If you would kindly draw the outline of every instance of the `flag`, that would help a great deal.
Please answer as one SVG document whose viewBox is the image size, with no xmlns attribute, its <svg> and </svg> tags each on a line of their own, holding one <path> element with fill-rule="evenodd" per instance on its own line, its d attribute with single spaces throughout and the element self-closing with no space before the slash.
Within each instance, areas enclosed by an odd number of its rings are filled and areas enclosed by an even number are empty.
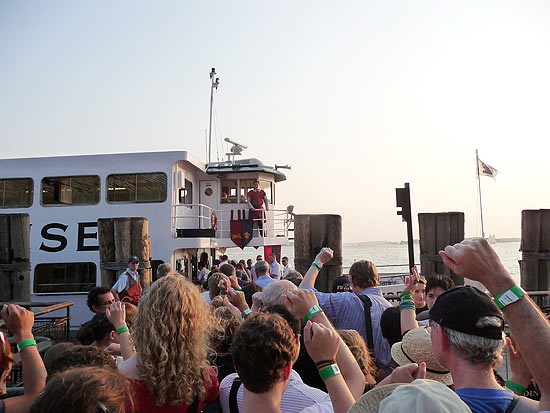
<svg viewBox="0 0 550 413">
<path fill-rule="evenodd" d="M 481 176 L 486 176 L 495 178 L 498 172 L 496 169 L 485 163 L 478 158 L 478 174 Z"/>
<path fill-rule="evenodd" d="M 253 221 L 250 212 L 247 220 L 245 217 L 245 212 L 243 209 L 242 220 L 241 217 L 241 211 L 238 211 L 238 215 L 237 219 L 233 219 L 233 211 L 231 211 L 230 229 L 230 233 L 231 239 L 236 245 L 242 249 L 252 240 L 253 236 L 252 229 L 253 225 Z"/>
</svg>

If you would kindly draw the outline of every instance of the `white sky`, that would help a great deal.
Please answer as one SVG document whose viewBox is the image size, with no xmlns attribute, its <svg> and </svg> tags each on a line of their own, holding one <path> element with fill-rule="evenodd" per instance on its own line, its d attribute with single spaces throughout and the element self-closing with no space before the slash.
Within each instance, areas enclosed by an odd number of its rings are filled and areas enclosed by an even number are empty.
<svg viewBox="0 0 550 413">
<path fill-rule="evenodd" d="M 477 147 L 481 159 L 499 170 L 497 181 L 482 177 L 486 231 L 500 237 L 519 236 L 521 209 L 550 208 L 548 184 L 550 137 L 550 1 L 340 1 L 137 1 L 0 1 L 0 133 L 2 158 L 141 151 L 188 150 L 204 160 L 210 84 L 208 73 L 215 66 L 222 83 L 215 98 L 217 118 L 216 139 L 229 136 L 250 146 L 244 155 L 258 157 L 268 164 L 291 164 L 287 182 L 277 185 L 278 206 L 295 205 L 297 213 L 337 213 L 343 216 L 345 242 L 406 239 L 406 226 L 396 214 L 394 189 L 410 181 L 414 214 L 421 212 L 465 211 L 467 236 L 479 235 L 475 157 Z"/>
</svg>

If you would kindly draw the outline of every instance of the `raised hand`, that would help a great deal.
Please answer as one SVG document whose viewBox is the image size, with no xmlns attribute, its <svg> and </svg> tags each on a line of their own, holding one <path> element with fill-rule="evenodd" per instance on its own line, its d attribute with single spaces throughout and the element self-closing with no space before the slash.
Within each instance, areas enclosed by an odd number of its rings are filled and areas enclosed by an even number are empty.
<svg viewBox="0 0 550 413">
<path fill-rule="evenodd" d="M 320 324 L 314 322 L 308 321 L 304 329 L 304 342 L 307 352 L 315 363 L 328 360 L 335 360 L 340 344 L 340 337 L 336 332 Z"/>
<path fill-rule="evenodd" d="M 307 289 L 300 289 L 292 291 L 287 291 L 284 296 L 285 298 L 285 304 L 289 311 L 295 316 L 301 319 L 305 319 L 304 318 L 310 308 L 315 305 L 318 305 L 318 301 L 314 291 Z"/>
</svg>

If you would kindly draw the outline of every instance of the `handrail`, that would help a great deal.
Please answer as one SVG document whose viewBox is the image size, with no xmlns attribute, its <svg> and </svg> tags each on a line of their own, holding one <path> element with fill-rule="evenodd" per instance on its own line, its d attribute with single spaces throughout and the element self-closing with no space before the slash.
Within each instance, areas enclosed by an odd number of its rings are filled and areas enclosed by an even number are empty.
<svg viewBox="0 0 550 413">
<path fill-rule="evenodd" d="M 0 307 L 6 304 L 14 304 L 18 305 L 27 309 L 35 307 L 44 307 L 40 309 L 32 311 L 35 317 L 35 322 L 40 320 L 39 316 L 47 314 L 56 311 L 66 309 L 66 317 L 58 317 L 61 319 L 66 319 L 66 326 L 65 331 L 66 339 L 70 338 L 69 337 L 70 321 L 70 307 L 74 305 L 74 302 L 68 301 L 56 303 L 46 302 L 35 302 L 22 301 L 18 302 L 12 302 L 0 303 Z M 4 321 L 0 319 L 0 328 L 6 327 Z"/>
</svg>

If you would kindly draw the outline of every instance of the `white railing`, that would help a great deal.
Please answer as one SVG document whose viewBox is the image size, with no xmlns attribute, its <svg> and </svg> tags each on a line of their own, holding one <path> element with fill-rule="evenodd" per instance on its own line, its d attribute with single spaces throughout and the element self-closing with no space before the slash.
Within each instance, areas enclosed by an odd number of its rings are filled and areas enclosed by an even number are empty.
<svg viewBox="0 0 550 413">
<path fill-rule="evenodd" d="M 215 210 L 212 208 L 202 204 L 180 204 L 172 206 L 172 231 L 173 237 L 177 237 L 177 229 L 210 229 L 215 226 L 216 239 L 230 238 L 230 230 L 231 212 L 233 212 L 233 219 L 238 219 L 238 211 L 241 211 L 241 219 L 243 214 L 248 218 L 252 211 L 247 208 Z M 257 209 L 253 211 L 260 211 L 263 218 L 254 218 L 253 236 L 256 237 L 262 236 L 259 227 L 263 220 L 263 237 L 283 237 L 288 239 L 289 230 L 292 231 L 293 220 L 286 210 L 279 210 L 271 209 L 267 211 L 263 209 Z"/>
</svg>

